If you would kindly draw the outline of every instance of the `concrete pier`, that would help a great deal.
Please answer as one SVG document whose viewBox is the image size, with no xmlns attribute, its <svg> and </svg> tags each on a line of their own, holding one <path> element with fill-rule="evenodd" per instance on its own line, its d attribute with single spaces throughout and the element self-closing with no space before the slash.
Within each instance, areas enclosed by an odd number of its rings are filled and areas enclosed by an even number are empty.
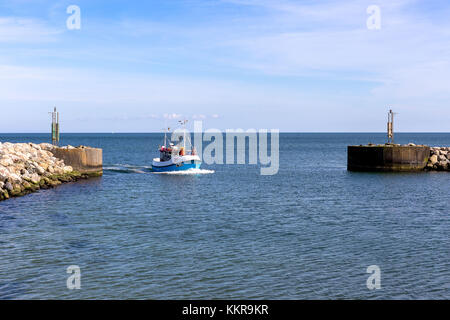
<svg viewBox="0 0 450 320">
<path fill-rule="evenodd" d="M 389 144 L 384 145 L 348 146 L 348 156 L 347 169 L 350 171 L 383 171 L 388 172 L 399 171 L 403 172 L 408 171 L 419 171 L 424 170 L 430 157 L 430 147 L 426 146 L 405 145 L 405 146 Z"/>
<path fill-rule="evenodd" d="M 84 174 L 95 176 L 101 176 L 103 172 L 102 161 L 102 149 L 82 146 L 76 148 L 72 147 L 61 147 L 63 148 L 55 147 L 51 151 L 56 158 L 63 160 L 65 164 L 71 166 L 74 170 Z"/>
</svg>

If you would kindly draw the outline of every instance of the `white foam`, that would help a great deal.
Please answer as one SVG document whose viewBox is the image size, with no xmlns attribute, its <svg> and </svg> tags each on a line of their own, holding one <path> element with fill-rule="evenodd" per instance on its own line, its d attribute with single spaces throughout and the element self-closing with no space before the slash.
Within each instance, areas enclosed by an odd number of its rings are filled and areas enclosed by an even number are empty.
<svg viewBox="0 0 450 320">
<path fill-rule="evenodd" d="M 123 165 L 117 166 L 113 165 L 115 166 L 109 166 L 103 167 L 103 170 L 106 171 L 110 171 L 120 173 L 146 173 L 144 167 L 133 166 Z"/>
<path fill-rule="evenodd" d="M 215 170 L 197 169 L 191 169 L 180 171 L 159 172 L 155 172 L 151 171 L 152 166 L 140 166 L 124 164 L 115 164 L 111 166 L 105 166 L 102 170 L 119 173 L 134 173 L 145 174 L 152 173 L 157 174 L 180 175 L 189 175 L 210 174 L 215 173 Z"/>
</svg>

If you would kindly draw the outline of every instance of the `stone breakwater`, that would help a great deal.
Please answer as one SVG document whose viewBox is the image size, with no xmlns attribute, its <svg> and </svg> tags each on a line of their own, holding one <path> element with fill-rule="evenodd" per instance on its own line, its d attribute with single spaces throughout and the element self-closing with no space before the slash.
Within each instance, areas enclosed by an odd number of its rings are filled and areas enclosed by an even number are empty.
<svg viewBox="0 0 450 320">
<path fill-rule="evenodd" d="M 426 170 L 449 171 L 450 171 L 450 147 L 431 147 L 430 150 L 430 157 L 427 164 L 425 168 Z"/>
<path fill-rule="evenodd" d="M 52 188 L 59 185 L 64 182 L 69 182 L 90 177 L 93 173 L 87 173 L 76 170 L 62 159 L 55 157 L 54 152 L 61 150 L 80 149 L 72 147 L 59 148 L 47 143 L 36 144 L 30 143 L 0 143 L 0 201 L 14 197 L 24 195 L 42 189 Z"/>
</svg>

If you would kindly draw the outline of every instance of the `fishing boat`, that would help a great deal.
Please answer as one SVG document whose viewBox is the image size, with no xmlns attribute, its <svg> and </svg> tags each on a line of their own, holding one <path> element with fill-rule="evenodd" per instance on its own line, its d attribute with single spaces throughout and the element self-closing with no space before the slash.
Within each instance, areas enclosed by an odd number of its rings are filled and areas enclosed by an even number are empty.
<svg viewBox="0 0 450 320">
<path fill-rule="evenodd" d="M 189 135 L 186 135 L 186 131 L 183 127 L 183 133 L 182 140 L 175 144 L 170 141 L 167 137 L 167 132 L 171 129 L 169 128 L 164 135 L 164 141 L 163 145 L 159 147 L 160 157 L 158 158 L 154 158 L 152 164 L 152 171 L 157 172 L 164 172 L 183 171 L 195 169 L 200 169 L 201 161 L 190 141 Z M 185 126 L 187 119 L 182 121 L 179 121 L 181 125 Z"/>
</svg>

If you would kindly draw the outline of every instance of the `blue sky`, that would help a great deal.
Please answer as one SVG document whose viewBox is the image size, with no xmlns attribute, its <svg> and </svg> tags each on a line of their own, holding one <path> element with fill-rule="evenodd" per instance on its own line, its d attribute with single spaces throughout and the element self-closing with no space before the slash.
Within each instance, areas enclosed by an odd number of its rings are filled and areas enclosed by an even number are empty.
<svg viewBox="0 0 450 320">
<path fill-rule="evenodd" d="M 48 132 L 50 118 L 47 112 L 56 104 L 61 113 L 62 131 L 70 132 L 155 132 L 179 118 L 202 119 L 204 128 L 272 128 L 293 132 L 384 132 L 389 106 L 399 113 L 396 125 L 398 131 L 433 132 L 450 131 L 450 4 L 446 1 L 426 1 L 404 0 L 378 1 L 353 0 L 345 1 L 242 0 L 86 1 L 0 0 L 0 132 Z M 381 11 L 381 30 L 369 30 L 365 24 L 369 16 L 366 11 L 369 5 L 378 5 Z M 67 30 L 68 5 L 78 5 L 81 10 L 81 30 Z"/>
</svg>

